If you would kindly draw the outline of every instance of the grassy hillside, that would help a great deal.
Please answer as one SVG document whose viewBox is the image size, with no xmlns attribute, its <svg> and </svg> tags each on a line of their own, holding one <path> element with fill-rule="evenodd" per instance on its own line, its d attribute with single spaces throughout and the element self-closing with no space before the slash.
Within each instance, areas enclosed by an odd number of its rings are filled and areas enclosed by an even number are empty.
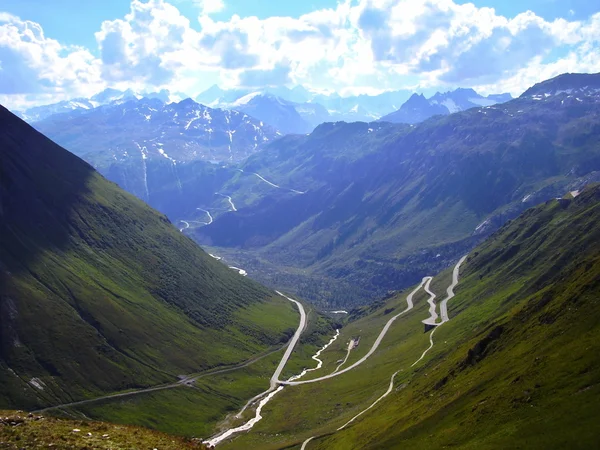
<svg viewBox="0 0 600 450">
<path fill-rule="evenodd" d="M 84 448 L 103 449 L 147 449 L 158 448 L 166 450 L 200 449 L 205 448 L 200 442 L 188 440 L 137 427 L 115 425 L 106 423 L 75 420 L 63 420 L 37 414 L 28 414 L 21 411 L 0 411 L 0 443 L 3 449 L 12 449 L 16 450 L 24 448 L 31 449 L 51 448 L 62 449 L 75 449 L 79 450 Z"/>
<path fill-rule="evenodd" d="M 211 367 L 238 363 L 286 341 L 297 324 L 297 312 L 291 303 L 214 260 L 176 229 L 167 218 L 104 179 L 87 164 L 50 141 L 4 109 L 0 108 L 0 329 L 0 406 L 31 409 L 99 395 L 105 393 L 175 381 L 178 375 L 201 371 Z"/>
<path fill-rule="evenodd" d="M 456 297 L 449 303 L 450 321 L 435 331 L 433 347 L 421 362 L 413 365 L 429 344 L 430 333 L 423 333 L 422 319 L 428 316 L 423 292 L 415 297 L 415 308 L 397 320 L 375 354 L 363 365 L 334 379 L 300 386 L 287 387 L 263 412 L 264 419 L 252 431 L 223 445 L 223 449 L 260 447 L 265 449 L 296 448 L 309 436 L 315 436 L 306 449 L 444 448 L 449 447 L 486 449 L 509 448 L 594 448 L 598 441 L 597 423 L 600 418 L 600 367 L 597 362 L 600 346 L 600 302 L 600 185 L 587 189 L 574 199 L 553 200 L 529 210 L 502 228 L 471 253 L 462 269 Z M 389 317 L 406 307 L 406 292 L 358 313 L 359 318 L 344 328 L 336 344 L 323 355 L 325 363 L 321 376 L 332 371 L 350 337 L 361 336 L 361 343 L 349 361 L 364 355 Z M 391 375 L 397 371 L 392 392 L 372 409 L 343 430 L 335 430 L 378 399 L 388 388 Z M 449 283 L 449 274 L 447 270 L 433 279 L 432 288 L 440 301 Z"/>
</svg>

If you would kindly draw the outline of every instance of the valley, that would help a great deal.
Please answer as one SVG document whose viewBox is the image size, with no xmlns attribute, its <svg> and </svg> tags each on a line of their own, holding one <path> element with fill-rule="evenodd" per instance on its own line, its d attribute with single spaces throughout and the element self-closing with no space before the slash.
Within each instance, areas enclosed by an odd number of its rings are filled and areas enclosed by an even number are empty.
<svg viewBox="0 0 600 450">
<path fill-rule="evenodd" d="M 516 99 L 480 95 L 468 89 L 412 98 L 397 113 L 415 120 L 322 123 L 306 134 L 287 134 L 248 114 L 275 101 L 282 117 L 292 117 L 311 102 L 279 101 L 270 93 L 230 93 L 226 104 L 239 106 L 242 111 L 202 106 L 189 99 L 167 104 L 162 91 L 149 99 L 130 94 L 101 105 L 86 103 L 53 105 L 60 113 L 28 112 L 38 118 L 33 128 L 0 107 L 0 408 L 32 412 L 4 411 L 0 417 L 0 445 L 61 439 L 69 445 L 109 447 L 112 435 L 126 448 L 162 444 L 169 434 L 180 448 L 259 449 L 498 448 L 588 448 L 596 445 L 600 372 L 596 360 L 599 349 L 600 203 L 600 82 L 597 74 L 566 74 L 533 86 Z M 36 130 L 54 135 L 55 143 Z"/>
</svg>

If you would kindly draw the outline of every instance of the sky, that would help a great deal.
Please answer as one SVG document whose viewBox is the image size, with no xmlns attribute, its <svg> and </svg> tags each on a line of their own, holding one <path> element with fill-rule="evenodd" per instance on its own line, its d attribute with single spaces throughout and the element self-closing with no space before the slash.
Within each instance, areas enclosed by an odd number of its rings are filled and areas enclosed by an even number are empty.
<svg viewBox="0 0 600 450">
<path fill-rule="evenodd" d="M 483 94 L 507 92 L 517 96 L 533 84 L 566 72 L 600 72 L 600 2 L 585 0 L 475 0 L 471 2 L 456 0 L 281 0 L 1 0 L 0 5 L 0 103 L 14 109 L 79 97 L 88 97 L 108 87 L 149 92 L 164 89 L 194 97 L 215 83 L 224 88 L 259 89 L 266 86 L 302 86 L 321 91 L 333 91 L 346 95 L 404 89 L 419 92 L 445 91 L 459 87 L 471 87 Z"/>
</svg>

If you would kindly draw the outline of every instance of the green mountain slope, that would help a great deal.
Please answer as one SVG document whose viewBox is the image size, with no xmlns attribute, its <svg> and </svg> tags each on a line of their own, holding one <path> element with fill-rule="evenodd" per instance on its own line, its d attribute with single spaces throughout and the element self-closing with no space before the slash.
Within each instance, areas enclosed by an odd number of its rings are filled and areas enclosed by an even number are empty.
<svg viewBox="0 0 600 450">
<path fill-rule="evenodd" d="M 470 318 L 470 330 L 460 330 L 460 322 L 451 323 L 435 338 L 441 342 L 454 334 L 462 334 L 455 349 L 439 354 L 412 378 L 408 392 L 393 395 L 382 407 L 347 431 L 331 437 L 313 448 L 351 448 L 346 445 L 363 431 L 385 423 L 385 427 L 370 435 L 368 444 L 360 448 L 439 448 L 447 446 L 472 448 L 590 448 L 598 443 L 597 423 L 600 418 L 600 368 L 598 364 L 600 319 L 600 187 L 584 191 L 576 200 L 553 201 L 528 211 L 523 216 L 507 225 L 471 254 L 463 274 L 465 278 L 453 307 L 453 314 Z"/>
<path fill-rule="evenodd" d="M 424 275 L 442 270 L 508 220 L 533 205 L 600 179 L 600 97 L 594 89 L 569 94 L 558 89 L 550 96 L 526 96 L 501 105 L 472 109 L 447 116 L 434 118 L 413 127 L 381 123 L 322 124 L 310 136 L 288 136 L 269 144 L 264 151 L 252 156 L 220 191 L 232 197 L 238 211 L 219 214 L 211 225 L 188 230 L 200 243 L 246 268 L 262 282 L 296 292 L 301 296 L 333 307 L 364 303 L 393 289 L 401 289 L 419 281 Z M 207 210 L 222 208 L 224 199 L 217 197 L 212 205 L 202 205 Z M 257 173 L 282 188 L 273 187 L 252 174 Z M 570 77 L 561 77 L 560 88 L 567 86 Z M 581 84 L 579 76 L 572 83 Z"/>
<path fill-rule="evenodd" d="M 220 365 L 237 363 L 286 340 L 297 324 L 297 313 L 289 302 L 214 260 L 183 235 L 163 216 L 103 178 L 87 164 L 50 141 L 4 109 L 0 107 L 0 317 L 0 406 L 16 406 L 29 409 L 95 396 L 103 393 L 177 380 L 177 376 Z"/>
<path fill-rule="evenodd" d="M 596 448 L 599 434 L 596 424 L 600 418 L 600 338 L 600 185 L 588 188 L 574 199 L 553 200 L 534 208 L 507 224 L 471 253 L 462 267 L 456 295 L 448 304 L 450 320 L 434 332 L 423 333 L 422 320 L 428 316 L 427 296 L 421 290 L 414 298 L 416 307 L 395 321 L 376 352 L 364 364 L 334 379 L 285 388 L 278 398 L 262 411 L 263 419 L 252 432 L 223 444 L 223 448 L 298 448 L 307 438 L 314 436 L 305 449 L 471 448 L 476 449 L 521 448 Z M 337 342 L 321 356 L 324 361 L 321 376 L 332 372 L 344 354 L 349 339 L 360 336 L 360 346 L 351 352 L 347 365 L 363 357 L 388 319 L 406 308 L 407 292 L 356 313 L 356 319 L 343 328 Z M 439 304 L 451 280 L 448 271 L 436 276 L 431 286 Z M 391 375 L 397 372 L 390 394 L 342 430 L 337 429 L 371 405 L 389 388 Z M 419 360 L 432 338 L 434 346 Z"/>
</svg>

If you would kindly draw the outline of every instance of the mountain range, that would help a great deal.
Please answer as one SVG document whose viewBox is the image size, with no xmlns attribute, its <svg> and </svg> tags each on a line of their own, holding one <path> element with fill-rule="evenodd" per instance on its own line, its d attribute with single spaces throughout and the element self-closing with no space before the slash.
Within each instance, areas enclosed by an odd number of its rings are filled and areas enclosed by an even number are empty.
<svg viewBox="0 0 600 450">
<path fill-rule="evenodd" d="M 222 198 L 214 197 L 211 204 L 198 205 L 204 210 L 215 211 L 214 220 L 209 226 L 192 226 L 187 232 L 214 253 L 230 255 L 267 285 L 284 287 L 314 301 L 335 307 L 364 302 L 416 282 L 427 273 L 440 270 L 462 253 L 471 248 L 504 223 L 534 203 L 558 196 L 568 190 L 576 190 L 590 181 L 599 180 L 600 162 L 597 144 L 600 98 L 599 94 L 577 95 L 564 93 L 536 99 L 527 96 L 499 105 L 475 108 L 445 116 L 438 116 L 416 125 L 381 123 L 324 123 L 308 136 L 287 136 L 272 142 L 230 174 L 230 179 L 216 191 L 230 196 L 236 206 L 236 212 L 219 212 L 224 205 Z M 202 211 L 182 210 L 177 219 L 197 220 Z"/>
<path fill-rule="evenodd" d="M 413 94 L 406 103 L 401 106 L 399 110 L 384 116 L 379 120 L 397 123 L 401 123 L 416 124 L 436 115 L 446 115 L 476 107 L 487 106 L 491 106 L 498 103 L 503 103 L 511 100 L 512 96 L 508 94 L 490 95 L 486 97 L 481 96 L 472 89 L 458 89 L 454 91 L 442 93 L 437 93 L 428 100 L 421 94 Z"/>
<path fill-rule="evenodd" d="M 417 123 L 437 114 L 448 114 L 479 106 L 487 106 L 512 100 L 511 94 L 490 95 L 484 98 L 471 89 L 460 89 L 444 93 L 437 93 L 428 100 L 421 94 L 413 94 L 409 99 L 410 91 L 392 91 L 373 96 L 364 95 L 343 97 L 336 94 L 325 95 L 311 92 L 300 86 L 294 89 L 283 88 L 267 89 L 258 91 L 244 90 L 223 90 L 214 85 L 196 98 L 197 101 L 215 107 L 241 110 L 274 126 L 285 133 L 308 132 L 321 123 L 339 121 L 354 122 L 358 121 L 369 122 L 379 120 L 400 123 Z M 296 110 L 301 120 L 292 110 Z"/>
<path fill-rule="evenodd" d="M 598 443 L 600 272 L 600 74 L 566 74 L 534 86 L 516 100 L 432 116 L 417 124 L 324 122 L 310 133 L 284 135 L 242 112 L 208 108 L 190 99 L 169 104 L 159 98 L 121 99 L 96 108 L 53 115 L 39 122 L 104 172 L 133 191 L 141 186 L 150 206 L 108 180 L 88 164 L 0 106 L 0 442 L 11 448 L 204 448 L 217 444 L 219 449 L 498 448 L 592 448 Z M 265 98 L 290 106 L 275 95 L 246 96 L 240 107 Z M 139 161 L 116 151 L 130 139 Z M 123 425 L 142 426 L 192 439 L 180 439 Z M 313 305 L 285 296 L 281 289 L 314 301 Z M 448 109 L 451 96 L 434 100 Z M 224 142 L 213 147 L 213 134 Z"/>
<path fill-rule="evenodd" d="M 427 101 L 423 95 L 413 94 L 409 99 L 410 91 L 392 91 L 373 96 L 363 95 L 342 97 L 335 93 L 327 94 L 312 92 L 300 86 L 291 89 L 284 87 L 263 89 L 258 91 L 245 89 L 223 90 L 217 86 L 213 86 L 195 98 L 198 103 L 213 108 L 241 111 L 277 129 L 285 134 L 296 133 L 302 134 L 310 132 L 321 123 L 340 121 L 353 122 L 357 121 L 370 122 L 380 119 L 398 123 L 417 123 L 436 114 L 448 114 L 478 106 L 487 106 L 511 100 L 510 94 L 491 95 L 483 97 L 471 89 L 460 89 L 444 93 L 437 93 Z M 89 98 L 78 98 L 49 105 L 33 107 L 21 112 L 14 112 L 29 123 L 36 123 L 57 114 L 72 113 L 71 116 L 88 111 L 103 105 L 118 105 L 129 101 L 145 99 L 157 99 L 166 104 L 177 103 L 186 98 L 185 94 L 173 94 L 165 89 L 158 92 L 137 93 L 130 89 L 123 91 L 109 88 Z"/>
<path fill-rule="evenodd" d="M 137 93 L 130 89 L 124 91 L 120 91 L 116 89 L 109 88 L 94 95 L 90 98 L 77 98 L 47 105 L 32 107 L 22 112 L 18 111 L 14 111 L 15 114 L 29 123 L 38 122 L 56 114 L 75 112 L 82 112 L 96 108 L 103 105 L 123 103 L 130 100 L 146 98 L 149 99 L 158 99 L 166 103 L 170 103 L 176 100 L 179 101 L 185 98 L 182 93 L 173 95 L 167 90 L 163 90 L 156 92 Z"/>
<path fill-rule="evenodd" d="M 130 99 L 122 103 L 113 103 L 83 112 L 77 111 L 52 116 L 34 124 L 37 129 L 91 164 L 105 176 L 152 205 L 166 212 L 171 211 L 162 209 L 174 201 L 160 194 L 166 189 L 188 198 L 194 204 L 198 202 L 198 192 L 189 197 L 186 184 L 190 178 L 194 180 L 204 173 L 203 182 L 208 183 L 208 173 L 220 172 L 220 163 L 235 163 L 258 151 L 261 145 L 278 137 L 279 132 L 260 121 L 238 111 L 207 108 L 189 99 L 176 103 L 166 104 L 158 99 Z"/>
</svg>

